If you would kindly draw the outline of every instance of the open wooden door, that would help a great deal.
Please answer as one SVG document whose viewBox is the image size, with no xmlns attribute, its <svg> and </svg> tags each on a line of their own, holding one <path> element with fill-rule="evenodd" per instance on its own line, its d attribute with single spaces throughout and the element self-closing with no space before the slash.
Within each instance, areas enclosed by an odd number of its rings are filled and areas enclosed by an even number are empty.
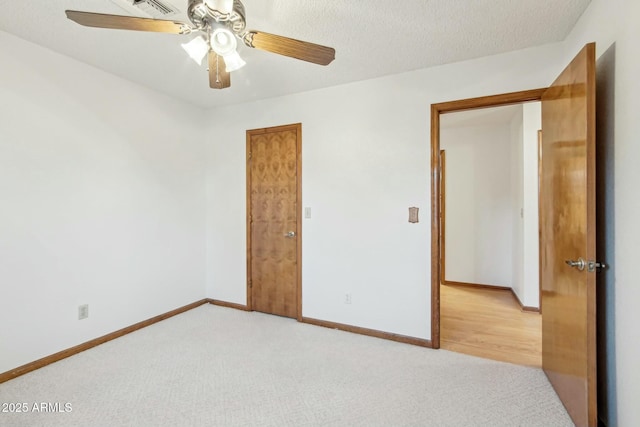
<svg viewBox="0 0 640 427">
<path fill-rule="evenodd" d="M 577 426 L 597 426 L 596 369 L 596 279 L 595 203 L 595 44 L 589 44 L 581 51 L 542 96 L 542 151 L 540 200 L 542 309 L 542 365 L 547 376 Z"/>
</svg>

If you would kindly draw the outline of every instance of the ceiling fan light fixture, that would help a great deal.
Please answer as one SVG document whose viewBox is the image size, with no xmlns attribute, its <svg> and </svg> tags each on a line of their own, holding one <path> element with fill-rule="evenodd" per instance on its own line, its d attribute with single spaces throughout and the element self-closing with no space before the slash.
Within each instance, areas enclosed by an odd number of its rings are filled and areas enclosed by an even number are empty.
<svg viewBox="0 0 640 427">
<path fill-rule="evenodd" d="M 209 45 L 206 40 L 202 36 L 198 36 L 187 43 L 181 45 L 182 47 L 187 53 L 197 64 L 201 65 L 202 61 L 209 51 Z"/>
<path fill-rule="evenodd" d="M 210 39 L 211 48 L 213 49 L 215 53 L 221 56 L 225 56 L 231 53 L 236 51 L 237 45 L 237 40 L 235 36 L 229 29 L 223 28 L 218 28 L 212 32 Z"/>
<path fill-rule="evenodd" d="M 218 55 L 224 58 L 227 72 L 231 72 L 242 68 L 246 63 L 240 56 L 237 51 L 237 40 L 233 32 L 226 28 L 218 28 L 212 32 L 210 39 L 211 49 Z"/>
<path fill-rule="evenodd" d="M 245 66 L 246 62 L 241 58 L 237 51 L 236 51 L 223 57 L 226 65 L 226 71 L 229 72 L 235 71 Z"/>
</svg>

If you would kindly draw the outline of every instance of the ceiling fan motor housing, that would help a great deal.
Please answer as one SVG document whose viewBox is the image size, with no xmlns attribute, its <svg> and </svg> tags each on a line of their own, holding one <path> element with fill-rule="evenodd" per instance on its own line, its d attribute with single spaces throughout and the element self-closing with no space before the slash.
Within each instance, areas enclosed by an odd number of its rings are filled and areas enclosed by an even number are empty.
<svg viewBox="0 0 640 427">
<path fill-rule="evenodd" d="M 187 13 L 190 20 L 197 28 L 202 30 L 213 29 L 217 27 L 223 26 L 233 31 L 236 35 L 240 35 L 246 29 L 246 18 L 244 6 L 240 0 L 233 0 L 233 8 L 231 12 L 221 11 L 213 8 L 212 5 L 214 2 L 210 0 L 188 0 L 188 6 Z"/>
</svg>

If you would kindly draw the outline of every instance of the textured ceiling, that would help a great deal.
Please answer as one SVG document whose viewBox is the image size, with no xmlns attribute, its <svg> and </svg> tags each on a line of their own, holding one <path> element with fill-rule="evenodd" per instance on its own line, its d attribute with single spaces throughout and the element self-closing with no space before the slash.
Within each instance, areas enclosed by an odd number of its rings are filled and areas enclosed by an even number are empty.
<svg viewBox="0 0 640 427">
<path fill-rule="evenodd" d="M 86 28 L 65 19 L 64 9 L 71 9 L 124 15 L 129 13 L 109 0 L 0 0 L 0 29 L 106 71 L 202 107 L 216 107 L 310 90 L 530 47 L 563 40 L 591 0 L 399 0 L 392 2 L 385 0 L 348 1 L 342 0 L 243 0 L 247 13 L 247 27 L 333 47 L 336 51 L 336 59 L 328 68 L 248 48 L 240 51 L 248 66 L 232 74 L 232 88 L 221 91 L 209 90 L 206 65 L 199 67 L 189 59 L 180 47 L 189 37 L 166 34 Z M 184 12 L 188 0 L 164 0 Z M 184 15 L 175 19 L 187 21 Z"/>
</svg>

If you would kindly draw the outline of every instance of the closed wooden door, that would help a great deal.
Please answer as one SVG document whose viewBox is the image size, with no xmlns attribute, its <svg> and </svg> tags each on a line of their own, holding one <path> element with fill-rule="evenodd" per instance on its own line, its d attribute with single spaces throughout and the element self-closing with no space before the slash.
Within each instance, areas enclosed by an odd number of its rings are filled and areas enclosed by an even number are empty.
<svg viewBox="0 0 640 427">
<path fill-rule="evenodd" d="M 542 366 L 551 383 L 577 426 L 597 426 L 596 375 L 596 271 L 590 263 L 596 261 L 595 220 L 595 44 L 588 44 L 542 96 L 542 149 L 540 201 L 541 205 L 541 274 L 542 296 Z"/>
<path fill-rule="evenodd" d="M 301 250 L 299 201 L 301 193 L 300 183 L 301 167 L 301 124 L 247 131 L 248 236 L 248 305 L 251 310 L 301 319 L 300 256 Z"/>
</svg>

